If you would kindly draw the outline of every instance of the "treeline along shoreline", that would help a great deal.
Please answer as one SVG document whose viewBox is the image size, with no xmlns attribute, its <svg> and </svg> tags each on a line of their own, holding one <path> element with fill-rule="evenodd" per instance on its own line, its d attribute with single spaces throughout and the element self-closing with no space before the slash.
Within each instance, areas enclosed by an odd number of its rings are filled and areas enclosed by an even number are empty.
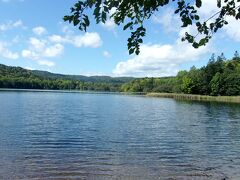
<svg viewBox="0 0 240 180">
<path fill-rule="evenodd" d="M 236 50 L 232 59 L 226 59 L 223 53 L 219 56 L 212 55 L 207 65 L 201 68 L 197 68 L 194 66 L 188 71 L 181 71 L 174 77 L 148 78 L 119 77 L 97 76 L 88 77 L 84 76 L 80 76 L 56 74 L 44 71 L 35 71 L 29 70 L 19 67 L 14 67 L 2 65 L 0 63 L 0 88 L 21 89 L 57 90 L 93 91 L 110 92 L 117 92 L 132 93 L 147 94 L 154 97 L 158 96 L 167 96 L 173 97 L 173 94 L 187 94 L 208 96 L 240 96 L 240 56 Z M 190 100 L 189 96 L 180 96 Z M 211 100 L 215 98 L 207 98 Z"/>
</svg>

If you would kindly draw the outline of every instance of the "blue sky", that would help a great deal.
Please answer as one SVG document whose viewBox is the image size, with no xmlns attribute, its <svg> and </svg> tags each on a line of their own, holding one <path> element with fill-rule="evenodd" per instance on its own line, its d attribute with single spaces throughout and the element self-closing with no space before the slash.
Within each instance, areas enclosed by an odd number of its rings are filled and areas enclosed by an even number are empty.
<svg viewBox="0 0 240 180">
<path fill-rule="evenodd" d="M 36 69 L 45 70 L 57 73 L 72 74 L 95 75 L 126 76 L 135 76 L 139 77 L 152 76 L 164 76 L 175 75 L 179 70 L 188 69 L 193 65 L 200 67 L 206 64 L 212 53 L 220 54 L 222 51 L 228 57 L 232 57 L 235 50 L 240 50 L 240 23 L 229 17 L 230 24 L 220 31 L 215 36 L 207 46 L 196 50 L 186 43 L 182 43 L 180 40 L 184 32 L 189 31 L 194 33 L 194 28 L 181 29 L 178 17 L 173 15 L 174 8 L 170 5 L 154 15 L 151 19 L 146 22 L 147 33 L 143 43 L 140 56 L 128 55 L 127 46 L 127 39 L 130 33 L 122 31 L 122 27 L 115 26 L 112 20 L 108 20 L 105 25 L 101 24 L 96 25 L 93 21 L 87 33 L 80 32 L 70 25 L 62 21 L 62 17 L 70 12 L 69 8 L 77 1 L 73 0 L 51 0 L 47 1 L 39 0 L 0 0 L 0 63 L 15 66 L 19 66 L 30 69 Z M 203 19 L 216 12 L 216 2 L 204 0 L 203 6 L 200 12 Z"/>
</svg>

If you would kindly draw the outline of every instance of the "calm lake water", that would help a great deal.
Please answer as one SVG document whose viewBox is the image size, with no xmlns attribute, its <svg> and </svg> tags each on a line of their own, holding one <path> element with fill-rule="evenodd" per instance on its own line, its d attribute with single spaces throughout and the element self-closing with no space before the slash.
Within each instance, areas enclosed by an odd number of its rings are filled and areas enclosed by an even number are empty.
<svg viewBox="0 0 240 180">
<path fill-rule="evenodd" d="M 225 104 L 176 101 L 172 99 L 152 98 L 111 94 L 56 93 L 52 92 L 6 92 L 0 92 L 0 179 L 54 179 L 61 180 L 66 179 L 99 180 L 126 180 L 191 179 L 240 179 L 240 106 L 235 104 L 230 105 Z"/>
</svg>

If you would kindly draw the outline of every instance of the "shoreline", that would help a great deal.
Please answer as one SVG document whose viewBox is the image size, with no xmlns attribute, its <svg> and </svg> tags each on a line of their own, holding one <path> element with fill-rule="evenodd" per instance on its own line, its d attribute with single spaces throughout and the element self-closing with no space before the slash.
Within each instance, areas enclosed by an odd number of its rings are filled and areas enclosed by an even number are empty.
<svg viewBox="0 0 240 180">
<path fill-rule="evenodd" d="M 99 91 L 91 91 L 75 90 L 59 90 L 43 89 L 18 89 L 4 88 L 0 88 L 0 93 L 1 91 L 4 92 L 2 91 L 15 92 L 13 91 L 20 92 L 47 92 L 62 93 L 81 93 L 96 94 L 119 94 L 119 92 L 115 92 Z"/>
<path fill-rule="evenodd" d="M 148 97 L 161 98 L 169 98 L 177 100 L 197 101 L 208 102 L 215 102 L 232 103 L 236 103 L 240 104 L 240 96 L 215 96 L 201 95 L 173 93 L 157 93 L 149 92 L 151 93 L 137 92 L 117 92 L 97 91 L 91 91 L 71 90 L 60 90 L 40 89 L 18 89 L 4 88 L 0 88 L 0 92 L 7 91 L 12 92 L 16 91 L 17 92 L 45 92 L 64 93 L 78 93 L 97 94 L 110 94 L 129 95 L 135 95 Z"/>
<path fill-rule="evenodd" d="M 0 93 L 2 90 L 2 92 L 6 91 L 11 92 L 17 91 L 15 92 L 46 92 L 63 93 L 79 93 L 96 94 L 111 94 L 128 95 L 139 95 L 144 96 L 148 93 L 138 92 L 127 92 L 111 91 L 94 91 L 88 90 L 90 91 L 86 90 L 59 90 L 43 89 L 22 89 L 6 88 L 0 88 Z"/>
</svg>

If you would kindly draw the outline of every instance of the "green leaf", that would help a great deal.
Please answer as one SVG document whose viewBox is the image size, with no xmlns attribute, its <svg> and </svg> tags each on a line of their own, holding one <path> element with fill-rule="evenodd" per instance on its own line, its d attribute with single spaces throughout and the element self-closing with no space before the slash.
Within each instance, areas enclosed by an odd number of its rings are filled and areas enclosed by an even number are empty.
<svg viewBox="0 0 240 180">
<path fill-rule="evenodd" d="M 107 16 L 106 12 L 103 11 L 102 14 L 102 22 L 105 23 L 106 21 Z"/>
<path fill-rule="evenodd" d="M 101 7 L 96 7 L 93 14 L 94 14 L 95 17 L 98 17 L 99 16 L 100 8 Z"/>
<path fill-rule="evenodd" d="M 88 26 L 90 25 L 90 20 L 89 22 L 88 16 L 84 15 L 84 17 L 85 25 Z"/>
<path fill-rule="evenodd" d="M 217 7 L 220 8 L 221 6 L 221 0 L 217 0 Z"/>
<path fill-rule="evenodd" d="M 138 39 L 138 43 L 143 43 L 143 40 L 142 39 Z"/>
<path fill-rule="evenodd" d="M 138 48 L 135 52 L 137 56 L 138 54 L 139 56 L 140 51 Z"/>
<path fill-rule="evenodd" d="M 206 44 L 206 39 L 204 38 L 199 41 L 199 46 L 202 46 Z"/>
<path fill-rule="evenodd" d="M 191 45 L 195 48 L 198 48 L 199 47 L 198 43 L 195 42 Z"/>
<path fill-rule="evenodd" d="M 123 28 L 123 30 L 125 30 L 129 28 L 129 27 L 133 25 L 133 22 L 130 22 L 126 24 Z"/>
<path fill-rule="evenodd" d="M 80 20 L 75 17 L 73 21 L 74 26 L 78 25 L 80 22 Z"/>
<path fill-rule="evenodd" d="M 196 24 L 197 27 L 200 27 L 201 25 L 200 21 L 199 23 L 198 21 Z"/>
<path fill-rule="evenodd" d="M 135 49 L 131 48 L 133 49 L 129 49 L 129 54 L 133 54 Z"/>
<path fill-rule="evenodd" d="M 199 9 L 202 5 L 202 0 L 196 0 L 196 5 Z"/>
<path fill-rule="evenodd" d="M 63 19 L 64 21 L 68 21 L 69 20 L 69 16 L 65 15 L 67 16 L 64 16 Z"/>
<path fill-rule="evenodd" d="M 195 20 L 199 20 L 201 18 L 197 15 L 195 15 Z"/>
<path fill-rule="evenodd" d="M 178 14 L 180 10 L 180 9 L 178 9 L 173 13 Z"/>
</svg>

